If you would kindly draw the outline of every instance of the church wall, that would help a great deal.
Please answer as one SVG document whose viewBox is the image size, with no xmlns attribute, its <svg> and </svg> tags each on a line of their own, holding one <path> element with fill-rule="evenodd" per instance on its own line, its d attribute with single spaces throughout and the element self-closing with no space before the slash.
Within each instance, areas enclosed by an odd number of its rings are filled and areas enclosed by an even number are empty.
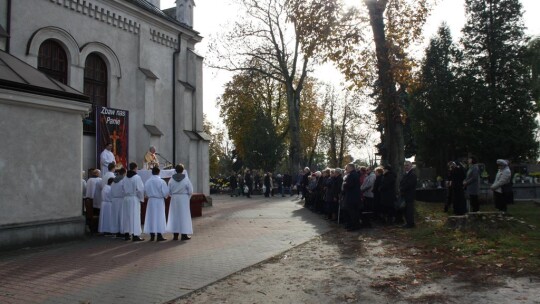
<svg viewBox="0 0 540 304">
<path fill-rule="evenodd" d="M 88 104 L 55 98 L 0 89 L 0 136 L 4 143 L 0 148 L 0 185 L 2 185 L 2 207 L 5 212 L 0 212 L 0 244 L 5 248 L 34 241 L 47 241 L 51 239 L 81 237 L 84 233 L 84 219 L 81 214 L 82 204 L 81 172 L 82 146 L 82 126 L 80 122 L 83 113 L 90 109 Z"/>
<path fill-rule="evenodd" d="M 60 36 L 59 40 L 69 54 L 68 85 L 82 92 L 84 84 L 85 47 L 91 44 L 98 44 L 108 49 L 110 53 L 101 53 L 110 68 L 109 89 L 109 107 L 129 110 L 129 160 L 137 162 L 141 167 L 144 154 L 150 145 L 155 145 L 158 152 L 171 162 L 173 160 L 172 99 L 172 87 L 173 83 L 172 68 L 173 54 L 178 46 L 178 33 L 182 32 L 181 39 L 181 51 L 177 58 L 176 108 L 176 162 L 188 161 L 190 152 L 188 140 L 183 130 L 194 130 L 194 125 L 202 124 L 202 85 L 198 88 L 198 78 L 202 78 L 202 65 L 189 63 L 187 47 L 193 49 L 200 37 L 167 21 L 160 21 L 158 17 L 149 17 L 147 13 L 131 4 L 119 1 L 89 0 L 83 5 L 75 5 L 76 1 L 65 0 L 60 4 L 47 0 L 20 0 L 12 2 L 12 24 L 10 53 L 37 68 L 37 51 L 31 51 L 27 55 L 27 47 L 35 32 L 46 27 L 54 27 L 66 32 L 74 40 L 70 42 Z M 97 166 L 93 136 L 84 136 L 83 151 L 83 170 Z M 143 125 L 152 123 L 164 134 L 161 136 L 151 135 Z M 183 94 L 184 86 L 177 80 L 187 82 L 196 87 L 196 93 Z M 155 75 L 156 79 L 150 80 L 141 72 L 140 68 L 147 69 Z M 196 115 L 190 112 L 193 107 L 192 102 L 196 104 Z M 119 71 L 112 72 L 116 59 Z M 148 101 L 153 104 L 151 108 L 144 104 Z M 91 8 L 97 6 L 99 10 L 93 12 Z M 189 170 L 200 170 L 203 165 Z M 188 76 L 187 70 L 195 69 Z M 147 113 L 152 113 L 152 117 L 147 117 Z"/>
</svg>

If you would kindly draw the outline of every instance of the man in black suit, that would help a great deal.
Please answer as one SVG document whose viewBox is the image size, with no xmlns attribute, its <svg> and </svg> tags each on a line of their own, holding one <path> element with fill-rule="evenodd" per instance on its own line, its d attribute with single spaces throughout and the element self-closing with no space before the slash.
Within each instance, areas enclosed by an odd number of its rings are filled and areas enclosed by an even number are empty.
<svg viewBox="0 0 540 304">
<path fill-rule="evenodd" d="M 400 190 L 401 198 L 405 200 L 405 216 L 406 224 L 402 227 L 407 228 L 415 228 L 414 215 L 415 210 L 414 203 L 417 182 L 417 178 L 412 167 L 412 163 L 409 161 L 404 161 L 404 174 L 400 182 Z"/>
</svg>

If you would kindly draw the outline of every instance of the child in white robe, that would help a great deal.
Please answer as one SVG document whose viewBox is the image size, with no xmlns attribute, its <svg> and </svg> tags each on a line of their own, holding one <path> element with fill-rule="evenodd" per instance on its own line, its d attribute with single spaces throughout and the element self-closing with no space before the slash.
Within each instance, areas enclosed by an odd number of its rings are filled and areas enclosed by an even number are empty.
<svg viewBox="0 0 540 304">
<path fill-rule="evenodd" d="M 110 186 L 113 182 L 115 178 L 109 178 L 106 185 L 103 187 L 101 195 L 102 199 L 99 221 L 99 225 L 98 232 L 108 234 L 113 232 L 112 229 L 112 205 L 111 186 Z"/>
<path fill-rule="evenodd" d="M 166 231 L 174 233 L 174 237 L 173 240 L 178 240 L 179 234 L 182 234 L 181 240 L 189 240 L 191 237 L 187 234 L 193 234 L 193 230 L 190 209 L 190 198 L 193 192 L 193 187 L 184 169 L 183 165 L 180 164 L 175 167 L 176 172 L 169 181 L 169 193 L 171 196 L 171 201 L 169 210 L 169 214 Z"/>
<path fill-rule="evenodd" d="M 165 205 L 165 198 L 169 195 L 169 190 L 164 180 L 159 177 L 160 170 L 157 166 L 152 169 L 152 177 L 146 181 L 144 187 L 146 195 L 148 199 L 145 217 L 144 228 L 144 233 L 149 233 L 151 237 L 150 241 L 154 241 L 157 233 L 157 242 L 166 240 L 162 235 L 165 231 L 166 226 Z"/>
</svg>

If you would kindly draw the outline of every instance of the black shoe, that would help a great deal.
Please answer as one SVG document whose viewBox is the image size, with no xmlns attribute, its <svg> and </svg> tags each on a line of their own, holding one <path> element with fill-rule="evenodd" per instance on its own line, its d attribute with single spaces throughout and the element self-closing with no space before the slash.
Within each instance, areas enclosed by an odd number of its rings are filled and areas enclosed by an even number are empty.
<svg viewBox="0 0 540 304">
<path fill-rule="evenodd" d="M 162 234 L 158 234 L 157 239 L 158 242 L 162 241 L 166 241 L 167 239 L 162 236 Z"/>
<path fill-rule="evenodd" d="M 189 240 L 192 238 L 186 234 L 182 234 L 181 239 L 182 240 Z"/>
<path fill-rule="evenodd" d="M 155 240 L 155 235 L 156 234 L 152 233 L 149 235 L 151 236 L 150 240 L 151 242 Z"/>
<path fill-rule="evenodd" d="M 173 240 L 176 241 L 178 240 L 179 234 L 180 233 L 174 233 L 173 236 Z"/>
<path fill-rule="evenodd" d="M 131 238 L 129 234 L 127 233 L 125 234 L 124 235 L 124 240 L 127 241 L 131 240 Z"/>
<path fill-rule="evenodd" d="M 138 236 L 133 236 L 133 237 L 132 241 L 135 242 L 145 241 L 144 240 L 144 239 Z"/>
</svg>

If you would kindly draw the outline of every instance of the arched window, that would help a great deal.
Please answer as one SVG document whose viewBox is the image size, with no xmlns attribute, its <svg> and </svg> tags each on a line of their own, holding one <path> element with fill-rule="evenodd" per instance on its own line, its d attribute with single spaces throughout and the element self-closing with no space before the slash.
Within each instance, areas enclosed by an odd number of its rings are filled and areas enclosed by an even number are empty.
<svg viewBox="0 0 540 304">
<path fill-rule="evenodd" d="M 38 57 L 38 69 L 52 78 L 57 80 L 67 85 L 67 70 L 68 66 L 67 57 L 66 53 L 63 47 L 57 42 L 50 39 L 43 42 L 40 47 Z"/>
<path fill-rule="evenodd" d="M 95 133 L 95 110 L 96 106 L 107 106 L 107 89 L 108 85 L 107 81 L 108 77 L 107 66 L 103 59 L 96 53 L 92 53 L 88 55 L 85 63 L 84 80 L 84 94 L 90 97 L 90 100 L 93 104 L 93 109 L 89 117 L 85 121 L 83 129 L 85 133 Z"/>
</svg>

